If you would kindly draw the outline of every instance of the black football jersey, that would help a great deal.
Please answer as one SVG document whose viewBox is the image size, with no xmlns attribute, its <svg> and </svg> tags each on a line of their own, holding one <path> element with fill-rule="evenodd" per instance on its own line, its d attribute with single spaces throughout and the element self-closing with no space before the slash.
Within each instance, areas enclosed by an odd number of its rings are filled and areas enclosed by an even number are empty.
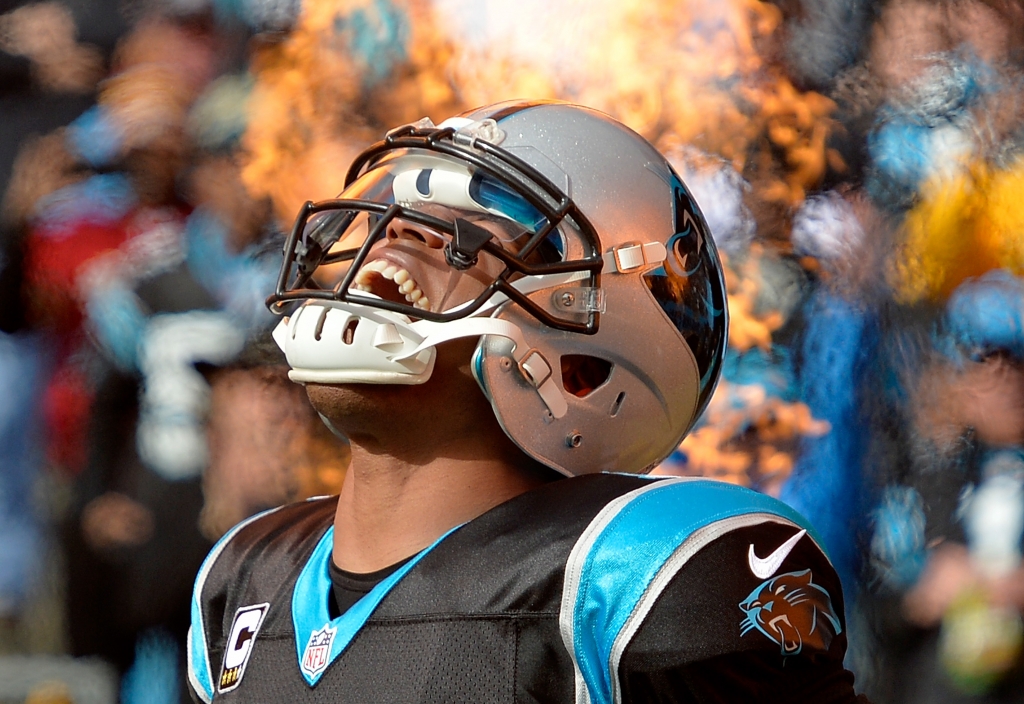
<svg viewBox="0 0 1024 704">
<path fill-rule="evenodd" d="M 196 579 L 189 644 L 189 683 L 197 702 L 471 702 L 475 704 L 526 702 L 854 702 L 853 676 L 842 667 L 846 646 L 839 580 L 804 519 L 783 504 L 765 495 L 715 481 L 602 474 L 556 481 L 515 498 L 450 531 L 388 576 L 345 612 L 332 618 L 329 574 L 336 498 L 317 499 L 276 509 L 239 524 L 215 546 Z"/>
</svg>

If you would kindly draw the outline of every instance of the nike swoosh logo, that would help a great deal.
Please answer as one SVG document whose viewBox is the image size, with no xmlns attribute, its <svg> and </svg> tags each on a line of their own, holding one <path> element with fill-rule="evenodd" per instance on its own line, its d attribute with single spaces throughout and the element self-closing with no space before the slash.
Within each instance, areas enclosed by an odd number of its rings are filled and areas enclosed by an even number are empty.
<svg viewBox="0 0 1024 704">
<path fill-rule="evenodd" d="M 759 558 L 755 553 L 754 545 L 750 543 L 748 554 L 748 561 L 751 572 L 760 579 L 767 579 L 774 575 L 799 540 L 806 534 L 806 530 L 801 530 L 785 542 L 766 558 Z"/>
</svg>

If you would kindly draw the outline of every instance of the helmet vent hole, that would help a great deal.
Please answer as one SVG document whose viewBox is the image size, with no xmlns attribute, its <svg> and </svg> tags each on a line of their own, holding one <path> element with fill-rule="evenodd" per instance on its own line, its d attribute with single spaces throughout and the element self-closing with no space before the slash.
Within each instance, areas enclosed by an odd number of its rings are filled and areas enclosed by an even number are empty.
<svg viewBox="0 0 1024 704">
<path fill-rule="evenodd" d="M 320 341 L 326 318 L 330 309 L 325 306 L 321 311 L 316 324 L 314 332 L 314 338 L 316 341 Z"/>
<path fill-rule="evenodd" d="M 606 383 L 611 374 L 613 366 L 611 362 L 597 357 L 586 355 L 562 355 L 560 362 L 563 387 L 568 392 L 580 398 L 584 398 Z"/>
<path fill-rule="evenodd" d="M 611 407 L 610 412 L 610 417 L 615 417 L 619 412 L 626 395 L 626 391 L 621 391 L 617 396 Z"/>
<path fill-rule="evenodd" d="M 346 345 L 350 345 L 353 343 L 355 332 L 359 322 L 358 318 L 353 317 L 353 318 L 349 320 L 344 329 L 342 335 L 342 340 Z"/>
</svg>

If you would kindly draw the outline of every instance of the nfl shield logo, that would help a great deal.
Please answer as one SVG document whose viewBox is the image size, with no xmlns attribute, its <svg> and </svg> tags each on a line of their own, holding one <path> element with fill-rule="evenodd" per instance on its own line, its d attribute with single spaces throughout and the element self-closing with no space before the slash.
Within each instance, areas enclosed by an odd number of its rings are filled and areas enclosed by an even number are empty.
<svg viewBox="0 0 1024 704">
<path fill-rule="evenodd" d="M 305 674 L 312 678 L 322 671 L 329 663 L 331 647 L 337 629 L 326 624 L 321 630 L 313 631 L 304 653 L 301 664 L 301 668 Z"/>
</svg>

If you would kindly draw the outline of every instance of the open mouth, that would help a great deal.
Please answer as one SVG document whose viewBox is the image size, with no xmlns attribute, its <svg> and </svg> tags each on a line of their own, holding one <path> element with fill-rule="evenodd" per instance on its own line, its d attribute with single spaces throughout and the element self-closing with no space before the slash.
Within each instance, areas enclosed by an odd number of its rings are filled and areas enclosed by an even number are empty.
<svg viewBox="0 0 1024 704">
<path fill-rule="evenodd" d="M 419 309 L 430 311 L 430 302 L 419 284 L 412 276 L 409 271 L 383 259 L 377 259 L 363 265 L 354 278 L 352 286 L 355 290 L 371 293 L 391 302 L 410 304 Z"/>
</svg>

